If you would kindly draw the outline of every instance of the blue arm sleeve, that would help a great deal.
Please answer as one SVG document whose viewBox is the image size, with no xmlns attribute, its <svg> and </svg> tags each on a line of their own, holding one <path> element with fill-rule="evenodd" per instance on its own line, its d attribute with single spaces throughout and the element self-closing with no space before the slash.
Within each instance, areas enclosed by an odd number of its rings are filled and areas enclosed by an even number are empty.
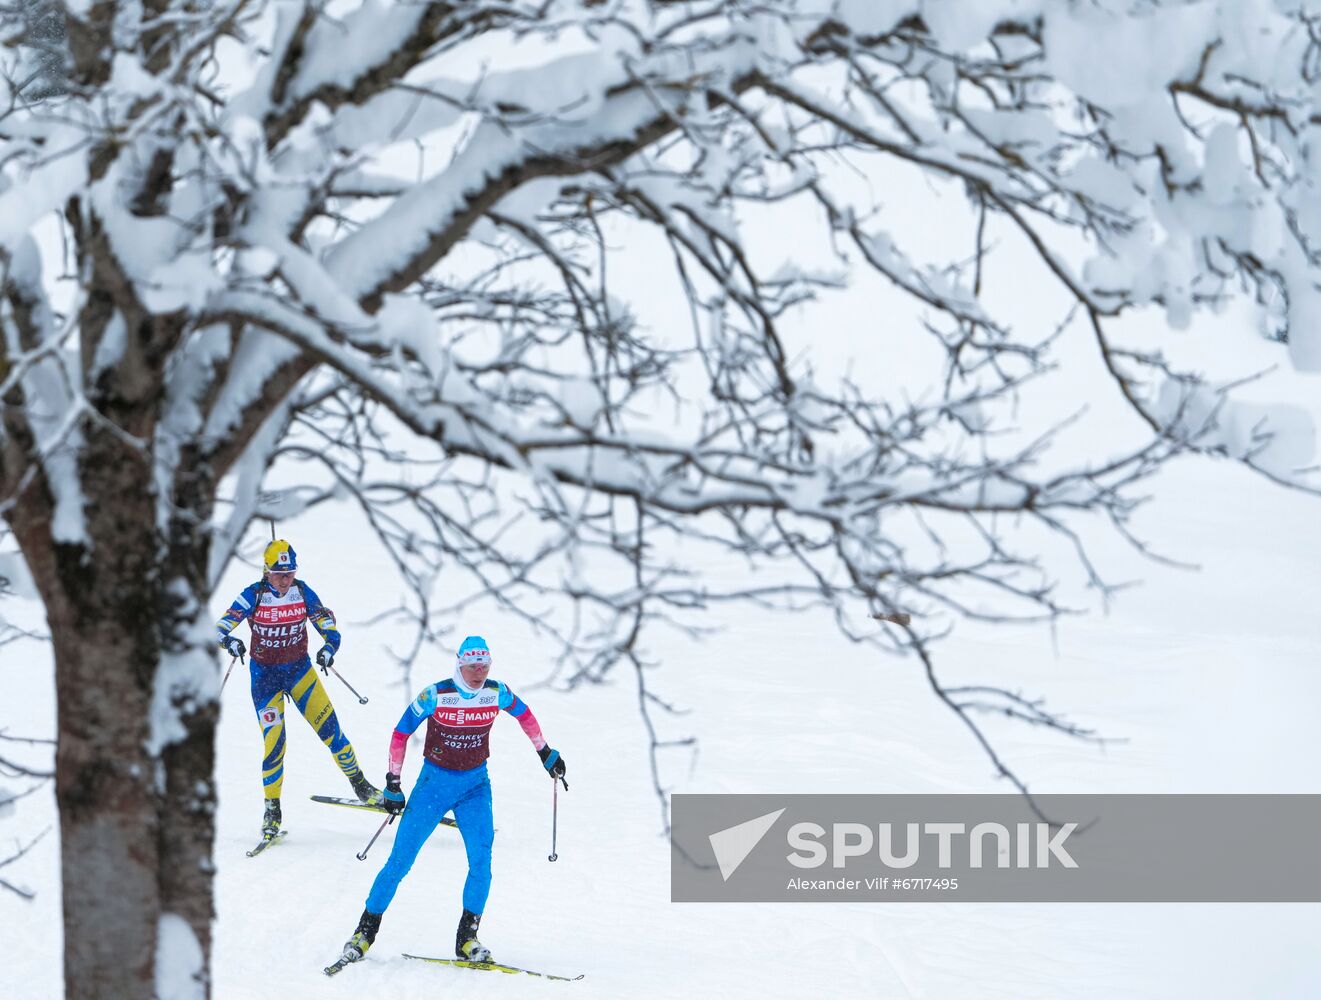
<svg viewBox="0 0 1321 1000">
<path fill-rule="evenodd" d="M 405 710 L 393 732 L 389 750 L 387 769 L 388 774 L 401 775 L 405 757 L 408 736 L 416 730 L 423 720 L 430 716 L 435 710 L 438 697 L 436 686 L 432 685 L 423 691 L 419 695 Z"/>
<path fill-rule="evenodd" d="M 304 582 L 297 581 L 304 598 L 308 619 L 329 646 L 333 652 L 338 653 L 342 639 L 333 614 L 322 602 L 314 590 Z"/>
<path fill-rule="evenodd" d="M 431 685 L 420 693 L 417 697 L 405 710 L 396 726 L 394 731 L 409 735 L 415 732 L 419 725 L 436 710 L 438 694 L 435 685 Z"/>
<path fill-rule="evenodd" d="M 504 683 L 500 681 L 499 688 L 498 707 L 516 718 L 525 714 L 528 710 L 527 705 L 510 690 Z"/>
<path fill-rule="evenodd" d="M 241 622 L 250 616 L 255 606 L 258 584 L 251 585 L 244 589 L 216 623 L 218 644 L 223 647 L 228 636 Z"/>
</svg>

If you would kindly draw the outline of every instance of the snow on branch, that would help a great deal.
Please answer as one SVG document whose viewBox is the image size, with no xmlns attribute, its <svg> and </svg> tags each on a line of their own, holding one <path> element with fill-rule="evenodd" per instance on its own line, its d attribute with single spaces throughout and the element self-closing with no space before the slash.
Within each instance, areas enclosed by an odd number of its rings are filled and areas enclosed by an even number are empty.
<svg viewBox="0 0 1321 1000">
<path fill-rule="evenodd" d="M 1075 610 L 1060 577 L 1103 597 L 1115 589 L 1084 542 L 1093 519 L 1148 555 L 1155 550 L 1131 528 L 1147 480 L 1179 454 L 1230 459 L 1294 488 L 1316 489 L 1312 424 L 1289 379 L 1321 368 L 1316 78 L 1321 61 L 1321 23 L 1308 5 L 987 0 L 710 0 L 704 3 L 546 2 L 283 4 L 239 0 L 212 5 L 69 9 L 64 35 L 0 8 L 0 514 L 22 521 L 30 564 L 49 567 L 56 540 L 81 545 L 89 468 L 140 461 L 161 539 L 205 537 L 200 577 L 216 581 L 280 470 L 308 475 L 289 502 L 355 501 L 413 594 L 405 667 L 450 616 L 486 599 L 527 621 L 561 651 L 559 682 L 592 683 L 631 665 L 652 753 L 685 747 L 642 641 L 652 627 L 702 632 L 701 613 L 736 605 L 829 609 L 845 636 L 926 662 L 938 697 L 965 720 L 986 710 L 1086 739 L 1092 733 L 1007 688 L 945 689 L 934 683 L 934 641 L 960 620 L 1040 620 Z M 440 601 L 432 591 L 442 565 L 467 582 Z M 1236 317 L 1231 340 L 1214 332 L 1217 314 Z M 707 558 L 740 571 L 706 578 Z"/>
</svg>

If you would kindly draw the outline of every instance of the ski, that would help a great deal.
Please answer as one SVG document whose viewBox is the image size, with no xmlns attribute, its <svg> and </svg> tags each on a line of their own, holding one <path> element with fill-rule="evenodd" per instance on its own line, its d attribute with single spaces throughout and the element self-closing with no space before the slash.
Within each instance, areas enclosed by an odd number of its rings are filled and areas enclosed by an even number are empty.
<svg viewBox="0 0 1321 1000">
<path fill-rule="evenodd" d="M 382 806 L 366 804 L 356 799 L 317 795 L 313 795 L 309 798 L 315 802 L 380 813 L 387 812 Z M 451 817 L 447 816 L 441 820 L 439 824 L 457 828 L 457 822 Z"/>
<path fill-rule="evenodd" d="M 287 830 L 282 829 L 272 836 L 263 836 L 262 840 L 252 849 L 246 852 L 246 857 L 254 857 L 262 853 L 265 849 L 278 840 L 282 839 L 287 834 Z"/>
<path fill-rule="evenodd" d="M 460 959 L 439 958 L 420 956 L 404 953 L 403 957 L 438 964 L 481 971 L 494 971 L 510 974 L 522 974 L 559 981 L 575 981 L 583 979 L 586 974 L 580 974 L 573 977 L 557 975 L 491 962 L 476 962 Z"/>
<path fill-rule="evenodd" d="M 342 957 L 322 970 L 326 976 L 334 976 L 352 962 L 348 957 Z"/>
</svg>

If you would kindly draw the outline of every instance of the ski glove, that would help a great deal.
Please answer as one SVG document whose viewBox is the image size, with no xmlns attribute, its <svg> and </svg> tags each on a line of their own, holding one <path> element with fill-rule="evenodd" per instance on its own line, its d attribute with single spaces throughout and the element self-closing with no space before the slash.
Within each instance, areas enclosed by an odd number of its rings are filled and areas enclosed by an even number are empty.
<svg viewBox="0 0 1321 1000">
<path fill-rule="evenodd" d="M 382 796 L 384 796 L 382 805 L 386 812 L 396 815 L 403 812 L 405 805 L 405 797 L 402 792 L 399 774 L 386 773 L 386 786 Z"/>
<path fill-rule="evenodd" d="M 553 779 L 562 779 L 567 771 L 564 760 L 560 753 L 547 745 L 537 751 L 544 766 Z"/>
<path fill-rule="evenodd" d="M 334 656 L 332 648 L 327 644 L 322 647 L 316 655 L 316 662 L 321 668 L 323 675 L 326 675 L 328 670 L 333 662 Z"/>
<path fill-rule="evenodd" d="M 226 649 L 232 657 L 241 658 L 245 656 L 246 650 L 244 643 L 238 637 L 230 636 L 226 638 L 224 645 Z"/>
</svg>

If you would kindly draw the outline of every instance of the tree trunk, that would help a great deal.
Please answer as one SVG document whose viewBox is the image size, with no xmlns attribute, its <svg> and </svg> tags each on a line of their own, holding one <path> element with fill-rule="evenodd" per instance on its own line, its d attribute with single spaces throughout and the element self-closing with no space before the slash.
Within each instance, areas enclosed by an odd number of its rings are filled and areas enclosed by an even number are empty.
<svg viewBox="0 0 1321 1000">
<path fill-rule="evenodd" d="M 204 528 L 162 539 L 149 456 L 111 434 L 91 432 L 79 461 L 85 499 L 86 542 L 70 543 L 51 538 L 51 499 L 42 487 L 28 490 L 9 518 L 45 604 L 54 647 L 58 704 L 56 792 L 60 816 L 66 995 L 90 998 L 204 997 L 210 994 L 208 969 L 213 901 L 215 659 L 199 626 L 207 611 L 205 577 L 209 479 L 195 485 L 206 500 L 183 515 Z M 198 684 L 198 664 L 209 666 L 210 676 Z M 158 935 L 164 930 L 164 944 L 158 965 Z"/>
</svg>

